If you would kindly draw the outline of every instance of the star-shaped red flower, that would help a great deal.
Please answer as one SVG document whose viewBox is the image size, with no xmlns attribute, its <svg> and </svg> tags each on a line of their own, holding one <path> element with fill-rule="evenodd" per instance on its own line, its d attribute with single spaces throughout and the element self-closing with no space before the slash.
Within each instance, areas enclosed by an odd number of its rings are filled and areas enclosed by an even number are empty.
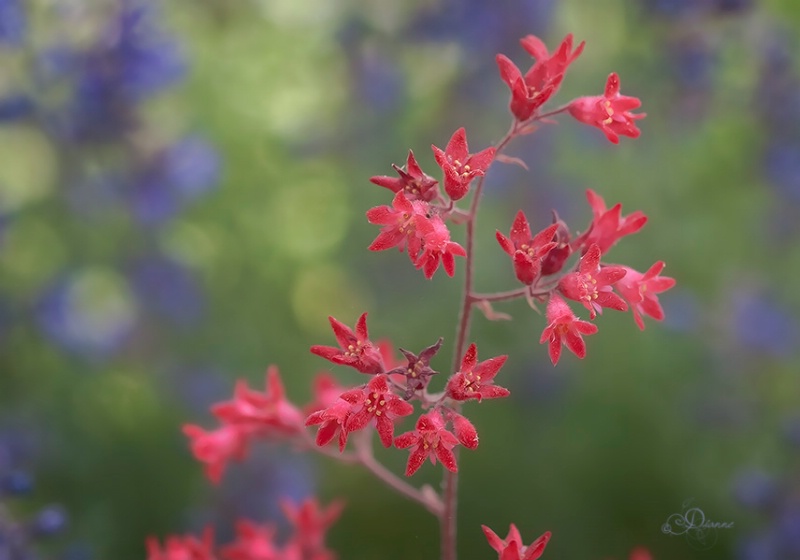
<svg viewBox="0 0 800 560">
<path fill-rule="evenodd" d="M 580 260 L 578 271 L 570 273 L 562 277 L 558 285 L 559 290 L 565 297 L 581 302 L 590 312 L 590 318 L 594 319 L 597 313 L 601 313 L 603 307 L 626 311 L 628 307 L 624 300 L 612 291 L 612 285 L 625 276 L 626 270 L 620 266 L 600 266 L 600 250 L 597 244 L 592 244 Z"/>
<path fill-rule="evenodd" d="M 568 108 L 569 113 L 577 120 L 583 123 L 600 128 L 611 142 L 617 144 L 620 135 L 635 138 L 641 134 L 634 121 L 646 117 L 644 113 L 636 114 L 629 112 L 641 106 L 641 102 L 638 98 L 620 95 L 620 83 L 619 76 L 615 73 L 611 73 L 608 78 L 603 96 L 582 97 L 572 101 Z"/>
<path fill-rule="evenodd" d="M 432 147 L 435 159 L 444 172 L 444 189 L 453 201 L 461 199 L 468 193 L 469 185 L 475 177 L 484 175 L 494 159 L 495 147 L 489 147 L 476 154 L 470 154 L 467 141 L 465 129 L 461 127 L 453 134 L 444 151 L 434 145 Z"/>
<path fill-rule="evenodd" d="M 265 436 L 284 436 L 296 434 L 302 429 L 303 419 L 299 409 L 286 399 L 283 385 L 280 378 L 277 366 L 270 366 L 267 372 L 266 391 L 262 393 L 249 388 L 245 380 L 239 380 L 236 385 L 234 399 L 230 401 L 214 405 L 211 410 L 214 415 L 224 423 L 233 424 L 249 432 Z"/>
<path fill-rule="evenodd" d="M 187 424 L 183 426 L 183 433 L 190 438 L 192 452 L 196 459 L 205 464 L 205 472 L 211 482 L 218 483 L 221 478 L 229 459 L 243 460 L 247 453 L 247 447 L 248 441 L 245 433 L 241 428 L 230 424 L 224 425 L 214 431 L 207 431 L 196 425 Z"/>
<path fill-rule="evenodd" d="M 444 467 L 453 472 L 457 472 L 456 460 L 452 448 L 459 443 L 455 435 L 448 431 L 444 420 L 438 411 L 433 410 L 418 417 L 415 430 L 407 432 L 395 438 L 395 447 L 403 449 L 414 446 L 410 454 L 405 472 L 406 476 L 412 476 L 422 465 L 428 457 L 435 466 L 438 458 Z"/>
<path fill-rule="evenodd" d="M 519 531 L 514 524 L 510 524 L 509 532 L 506 538 L 502 539 L 492 530 L 483 524 L 482 527 L 484 533 L 490 546 L 498 553 L 498 560 L 536 560 L 541 557 L 551 536 L 549 531 L 545 533 L 527 547 L 523 545 L 522 539 Z"/>
<path fill-rule="evenodd" d="M 584 252 L 594 243 L 599 246 L 601 254 L 605 254 L 620 238 L 637 232 L 645 225 L 648 219 L 646 215 L 640 211 L 636 211 L 626 216 L 621 215 L 622 205 L 618 203 L 608 210 L 603 198 L 591 189 L 587 189 L 586 194 L 588 202 L 592 210 L 593 218 L 591 223 L 585 232 L 574 241 L 573 245 L 575 249 L 582 248 Z"/>
<path fill-rule="evenodd" d="M 512 259 L 516 276 L 519 281 L 527 285 L 532 285 L 540 276 L 544 257 L 558 245 L 552 241 L 559 224 L 553 224 L 532 237 L 528 221 L 524 213 L 520 210 L 517 214 L 508 237 L 497 231 L 496 238 L 501 247 Z"/>
<path fill-rule="evenodd" d="M 583 359 L 586 354 L 586 346 L 581 335 L 590 335 L 596 333 L 598 329 L 596 325 L 578 319 L 567 303 L 554 293 L 550 298 L 546 313 L 548 324 L 541 335 L 540 344 L 549 343 L 549 356 L 554 366 L 558 363 L 561 353 L 562 345 L 566 345 L 578 358 Z"/>
<path fill-rule="evenodd" d="M 662 261 L 658 261 L 649 268 L 644 274 L 630 268 L 624 267 L 627 273 L 616 285 L 620 293 L 628 302 L 632 310 L 636 324 L 643 331 L 645 327 L 641 314 L 645 314 L 659 321 L 664 319 L 664 312 L 656 295 L 674 287 L 676 280 L 670 277 L 661 277 L 660 273 L 666 264 Z"/>
<path fill-rule="evenodd" d="M 507 355 L 499 356 L 477 363 L 477 346 L 473 343 L 468 348 L 463 358 L 460 370 L 450 378 L 446 387 L 447 395 L 457 401 L 462 401 L 475 398 L 480 402 L 484 398 L 497 398 L 509 396 L 510 392 L 506 389 L 494 384 L 494 378 L 506 361 Z"/>
<path fill-rule="evenodd" d="M 501 78 L 511 90 L 510 110 L 517 120 L 523 122 L 535 116 L 537 110 L 555 94 L 560 86 L 567 68 L 581 53 L 584 46 L 583 41 L 573 50 L 573 35 L 568 34 L 552 57 L 545 45 L 537 36 L 529 35 L 521 40 L 522 47 L 536 59 L 535 64 L 523 75 L 517 66 L 504 55 L 498 54 L 496 58 Z"/>
<path fill-rule="evenodd" d="M 399 176 L 398 178 L 385 176 L 374 176 L 370 178 L 370 182 L 388 189 L 396 193 L 402 191 L 409 200 L 421 200 L 429 202 L 439 196 L 438 181 L 423 172 L 416 160 L 412 151 L 409 152 L 406 164 L 403 169 L 393 164 L 392 166 Z"/>
<path fill-rule="evenodd" d="M 376 375 L 369 382 L 365 388 L 350 391 L 362 408 L 348 417 L 345 426 L 348 433 L 365 428 L 370 421 L 374 419 L 380 439 L 385 448 L 391 447 L 394 434 L 394 422 L 399 418 L 407 416 L 414 412 L 414 407 L 391 392 L 386 375 Z"/>
<path fill-rule="evenodd" d="M 328 317 L 340 348 L 319 345 L 315 345 L 310 348 L 311 352 L 336 364 L 350 366 L 363 373 L 371 374 L 384 372 L 385 368 L 380 351 L 369 339 L 366 321 L 368 313 L 363 313 L 358 320 L 354 331 L 334 318 Z"/>
</svg>

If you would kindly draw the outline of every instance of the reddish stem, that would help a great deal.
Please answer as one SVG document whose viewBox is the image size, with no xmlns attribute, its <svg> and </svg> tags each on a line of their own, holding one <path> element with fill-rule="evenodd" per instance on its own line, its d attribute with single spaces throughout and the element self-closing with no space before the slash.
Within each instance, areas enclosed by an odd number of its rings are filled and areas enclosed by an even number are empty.
<svg viewBox="0 0 800 560">
<path fill-rule="evenodd" d="M 465 351 L 470 328 L 472 309 L 477 300 L 473 298 L 472 290 L 474 273 L 475 223 L 485 178 L 485 174 L 478 178 L 471 203 L 469 213 L 466 217 L 466 252 L 465 277 L 461 308 L 456 333 L 456 341 L 451 372 L 456 372 L 459 367 L 460 361 Z M 444 509 L 440 518 L 441 536 L 441 560 L 457 560 L 457 512 L 458 474 L 445 470 L 445 475 L 443 483 L 443 497 Z M 520 123 L 515 120 L 505 135 L 495 147 L 495 158 L 520 131 Z"/>
</svg>

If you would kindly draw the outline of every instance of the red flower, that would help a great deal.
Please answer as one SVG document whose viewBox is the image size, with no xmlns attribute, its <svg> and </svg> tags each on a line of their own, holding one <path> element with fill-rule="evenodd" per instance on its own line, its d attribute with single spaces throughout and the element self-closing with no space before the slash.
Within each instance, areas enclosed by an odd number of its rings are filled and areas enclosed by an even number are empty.
<svg viewBox="0 0 800 560">
<path fill-rule="evenodd" d="M 331 316 L 329 320 L 340 348 L 319 345 L 315 345 L 310 348 L 311 352 L 336 364 L 350 366 L 363 373 L 371 374 L 384 372 L 385 369 L 380 351 L 368 338 L 368 332 L 366 323 L 367 313 L 363 313 L 356 324 L 355 332 Z"/>
<path fill-rule="evenodd" d="M 581 335 L 590 335 L 596 333 L 598 329 L 596 325 L 578 319 L 565 301 L 553 293 L 550 298 L 546 313 L 548 324 L 544 330 L 540 339 L 540 345 L 549 341 L 549 354 L 552 364 L 556 365 L 559 360 L 563 343 L 579 358 L 583 359 L 586 354 L 586 347 Z"/>
<path fill-rule="evenodd" d="M 223 422 L 229 424 L 234 424 L 241 429 L 264 436 L 277 435 L 292 435 L 297 433 L 302 429 L 303 419 L 299 410 L 285 398 L 285 391 L 276 366 L 270 366 L 267 371 L 266 392 L 262 393 L 248 388 L 246 381 L 242 380 L 237 381 L 234 397 L 232 401 L 217 404 L 212 407 L 213 414 Z"/>
<path fill-rule="evenodd" d="M 414 263 L 422 247 L 422 243 L 416 232 L 418 218 L 425 219 L 430 207 L 425 201 L 411 201 L 400 191 L 395 196 L 392 203 L 392 207 L 384 206 L 374 207 L 367 211 L 366 215 L 370 223 L 384 226 L 380 233 L 368 248 L 372 251 L 383 251 L 397 246 L 402 252 L 407 245 L 409 256 Z"/>
<path fill-rule="evenodd" d="M 437 214 L 428 219 L 420 217 L 417 221 L 417 234 L 422 239 L 423 245 L 422 251 L 415 263 L 416 268 L 422 268 L 426 278 L 431 279 L 438 268 L 441 261 L 448 276 L 453 277 L 455 270 L 455 256 L 466 257 L 466 252 L 461 245 L 450 240 L 450 233 L 442 219 Z"/>
<path fill-rule="evenodd" d="M 312 383 L 312 389 L 314 396 L 314 400 L 304 407 L 303 412 L 308 415 L 327 408 L 334 403 L 345 390 L 330 373 L 326 371 L 322 371 L 316 375 Z"/>
<path fill-rule="evenodd" d="M 612 292 L 612 285 L 625 276 L 626 270 L 620 266 L 610 266 L 600 267 L 600 250 L 597 244 L 592 244 L 580 260 L 579 271 L 568 274 L 562 277 L 558 285 L 559 290 L 565 297 L 581 302 L 590 312 L 590 318 L 594 319 L 597 313 L 602 311 L 603 307 L 626 311 L 628 307 L 624 300 Z"/>
<path fill-rule="evenodd" d="M 620 81 L 617 73 L 611 73 L 607 80 L 604 96 L 583 97 L 573 100 L 567 109 L 575 119 L 583 123 L 600 128 L 611 142 L 617 144 L 621 135 L 636 138 L 641 134 L 634 121 L 646 117 L 644 113 L 634 114 L 629 112 L 641 106 L 641 102 L 638 98 L 620 95 Z"/>
<path fill-rule="evenodd" d="M 588 201 L 593 213 L 593 219 L 586 232 L 576 239 L 573 245 L 577 247 L 583 247 L 585 251 L 593 242 L 598 245 L 603 255 L 621 238 L 639 231 L 647 222 L 647 216 L 640 211 L 636 211 L 624 217 L 621 214 L 621 204 L 619 203 L 610 209 L 607 209 L 603 198 L 591 189 L 587 189 L 586 193 Z"/>
<path fill-rule="evenodd" d="M 345 504 L 338 500 L 333 502 L 326 508 L 321 508 L 316 499 L 310 498 L 302 502 L 299 506 L 288 500 L 282 500 L 280 505 L 286 518 L 294 526 L 294 534 L 288 544 L 296 546 L 307 554 L 300 558 L 334 558 L 334 555 L 325 549 L 325 535 L 328 530 L 340 516 Z"/>
<path fill-rule="evenodd" d="M 473 424 L 465 417 L 459 414 L 454 411 L 450 410 L 448 416 L 448 417 L 453 424 L 453 429 L 456 437 L 461 445 L 469 449 L 476 449 L 479 442 L 478 434 Z"/>
<path fill-rule="evenodd" d="M 536 560 L 541 557 L 548 542 L 551 536 L 549 531 L 540 536 L 537 540 L 527 547 L 523 545 L 520 533 L 514 524 L 510 524 L 509 532 L 505 539 L 501 539 L 495 532 L 485 525 L 481 526 L 489 544 L 495 551 L 499 553 L 498 560 Z"/>
<path fill-rule="evenodd" d="M 419 355 L 413 353 L 404 349 L 400 348 L 400 352 L 405 356 L 407 363 L 397 367 L 388 372 L 391 379 L 395 379 L 400 378 L 399 383 L 405 383 L 405 392 L 404 397 L 407 401 L 417 392 L 426 388 L 432 376 L 438 373 L 430 367 L 430 360 L 437 353 L 441 346 L 443 339 L 440 337 L 437 343 L 422 350 Z"/>
<path fill-rule="evenodd" d="M 359 411 L 349 416 L 345 425 L 346 431 L 351 432 L 363 429 L 374 418 L 378 434 L 384 447 L 391 447 L 394 434 L 394 423 L 398 418 L 410 415 L 415 411 L 413 406 L 392 393 L 388 385 L 386 375 L 377 375 L 371 379 L 365 388 L 353 391 L 362 407 Z"/>
<path fill-rule="evenodd" d="M 439 459 L 443 466 L 452 472 L 457 472 L 457 466 L 455 456 L 452 451 L 453 447 L 459 443 L 458 439 L 446 429 L 444 421 L 439 412 L 434 410 L 420 416 L 417 421 L 415 430 L 405 433 L 395 438 L 395 447 L 403 449 L 415 446 L 410 454 L 405 472 L 406 476 L 412 476 L 421 466 L 429 456 L 434 466 Z"/>
<path fill-rule="evenodd" d="M 498 54 L 496 59 L 500 72 L 501 78 L 511 90 L 510 111 L 520 121 L 526 121 L 535 115 L 536 111 L 554 95 L 560 86 L 567 68 L 581 53 L 585 43 L 581 42 L 576 49 L 572 51 L 573 37 L 570 33 L 564 39 L 556 52 L 551 57 L 543 42 L 537 37 L 529 35 L 521 40 L 522 47 L 537 60 L 523 77 L 519 68 L 504 55 Z"/>
<path fill-rule="evenodd" d="M 213 547 L 213 535 L 210 529 L 205 529 L 202 541 L 196 537 L 190 535 L 184 536 L 169 536 L 165 542 L 163 551 L 160 546 L 157 538 L 153 537 L 148 537 L 146 541 L 147 556 L 147 560 L 214 560 Z"/>
<path fill-rule="evenodd" d="M 544 277 L 561 271 L 564 264 L 571 254 L 572 250 L 570 243 L 570 233 L 566 224 L 559 217 L 553 210 L 553 221 L 557 228 L 555 232 L 553 240 L 556 246 L 547 253 L 548 254 L 542 258 L 541 273 Z"/>
<path fill-rule="evenodd" d="M 465 130 L 463 126 L 453 134 L 444 151 L 434 145 L 431 147 L 438 165 L 442 168 L 444 175 L 444 189 L 453 201 L 459 200 L 467 194 L 470 182 L 477 176 L 483 176 L 494 159 L 495 147 L 490 147 L 476 154 L 469 153 Z"/>
<path fill-rule="evenodd" d="M 636 324 L 643 331 L 645 327 L 641 314 L 643 313 L 659 321 L 664 319 L 664 313 L 656 295 L 672 288 L 676 282 L 674 278 L 658 276 L 666 264 L 662 261 L 658 261 L 643 274 L 628 267 L 622 267 L 628 272 L 616 285 L 619 291 L 628 302 L 632 310 Z"/>
<path fill-rule="evenodd" d="M 370 182 L 388 189 L 396 193 L 403 191 L 406 197 L 410 200 L 421 200 L 429 202 L 439 196 L 438 181 L 424 173 L 419 166 L 412 151 L 409 151 L 406 165 L 403 169 L 392 163 L 392 166 L 399 176 L 399 178 L 384 176 L 374 176 L 370 178 Z"/>
<path fill-rule="evenodd" d="M 236 524 L 236 532 L 237 538 L 235 542 L 224 547 L 220 553 L 225 560 L 281 560 L 282 556 L 275 544 L 276 527 L 270 522 L 260 526 L 248 520 L 239 520 Z"/>
<path fill-rule="evenodd" d="M 510 238 L 496 230 L 496 238 L 502 249 L 512 258 L 517 279 L 524 284 L 531 285 L 539 278 L 541 271 L 543 258 L 557 245 L 552 239 L 558 228 L 558 224 L 553 224 L 532 237 L 528 221 L 524 213 L 520 210 L 517 214 L 510 232 Z"/>
<path fill-rule="evenodd" d="M 219 482 L 226 466 L 228 461 L 232 458 L 239 461 L 243 460 L 247 452 L 247 439 L 241 428 L 230 424 L 222 426 L 216 430 L 207 432 L 198 426 L 188 424 L 183 426 L 183 433 L 191 439 L 191 450 L 196 459 L 206 464 L 205 470 L 208 477 L 215 484 Z"/>
<path fill-rule="evenodd" d="M 346 422 L 352 413 L 356 410 L 359 403 L 357 395 L 352 390 L 344 393 L 327 408 L 311 413 L 305 421 L 305 425 L 309 426 L 321 424 L 316 437 L 316 444 L 321 447 L 328 444 L 338 434 L 338 443 L 340 452 L 343 452 L 347 442 L 348 432 L 346 428 Z"/>
<path fill-rule="evenodd" d="M 630 555 L 629 560 L 653 560 L 651 553 L 647 549 L 639 547 L 631 551 Z"/>
<path fill-rule="evenodd" d="M 493 383 L 494 378 L 507 359 L 506 355 L 495 357 L 477 364 L 477 348 L 474 343 L 469 346 L 463 358 L 460 370 L 449 379 L 446 389 L 448 396 L 458 401 L 462 401 L 474 398 L 480 402 L 483 398 L 494 398 L 505 397 L 511 394 L 508 390 Z"/>
</svg>

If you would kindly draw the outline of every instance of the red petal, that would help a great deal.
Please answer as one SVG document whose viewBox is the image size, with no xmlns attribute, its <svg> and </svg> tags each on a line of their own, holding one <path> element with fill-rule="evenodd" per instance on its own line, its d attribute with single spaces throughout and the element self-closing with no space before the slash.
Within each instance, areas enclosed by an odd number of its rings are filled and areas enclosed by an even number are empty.
<svg viewBox="0 0 800 560">
<path fill-rule="evenodd" d="M 503 54 L 496 54 L 496 62 L 500 71 L 500 78 L 507 84 L 509 88 L 513 89 L 513 85 L 515 81 L 522 78 L 521 72 L 515 64 Z"/>
<path fill-rule="evenodd" d="M 459 160 L 463 163 L 467 158 L 469 154 L 465 129 L 462 127 L 454 132 L 449 141 L 445 150 L 446 154 L 453 160 Z"/>
</svg>

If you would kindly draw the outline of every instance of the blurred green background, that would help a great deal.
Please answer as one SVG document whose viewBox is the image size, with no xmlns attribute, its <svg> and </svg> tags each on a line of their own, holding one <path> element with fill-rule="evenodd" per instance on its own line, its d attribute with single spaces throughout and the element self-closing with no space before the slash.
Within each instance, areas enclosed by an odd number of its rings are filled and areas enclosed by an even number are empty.
<svg viewBox="0 0 800 560">
<path fill-rule="evenodd" d="M 438 529 L 430 515 L 396 496 L 359 470 L 264 444 L 247 463 L 230 467 L 221 486 L 209 486 L 179 429 L 184 422 L 213 427 L 208 405 L 228 398 L 238 377 L 260 388 L 267 365 L 279 364 L 291 399 L 306 403 L 313 374 L 331 368 L 343 384 L 364 381 L 354 371 L 334 367 L 307 352 L 310 344 L 332 344 L 328 315 L 351 325 L 367 310 L 371 335 L 415 351 L 446 337 L 434 369 L 448 369 L 463 270 L 427 282 L 402 253 L 365 251 L 378 230 L 366 222 L 364 211 L 391 198 L 368 177 L 392 173 L 411 147 L 428 173 L 437 175 L 429 144 L 444 146 L 454 129 L 465 125 L 474 152 L 498 140 L 508 127 L 508 91 L 498 77 L 493 56 L 501 51 L 527 69 L 518 38 L 536 32 L 553 48 L 569 31 L 588 46 L 572 66 L 554 104 L 601 92 L 608 72 L 620 73 L 623 93 L 643 99 L 642 137 L 612 147 L 599 132 L 565 118 L 512 145 L 510 153 L 527 161 L 531 172 L 497 163 L 489 173 L 479 224 L 477 287 L 481 292 L 515 287 L 513 271 L 494 239 L 521 207 L 541 230 L 554 207 L 574 230 L 584 229 L 591 215 L 583 194 L 587 187 L 651 218 L 644 230 L 616 246 L 609 258 L 642 271 L 662 259 L 679 286 L 661 297 L 668 319 L 639 333 L 629 313 L 605 312 L 583 362 L 567 354 L 554 369 L 538 340 L 545 321 L 520 302 L 497 307 L 515 319 L 490 323 L 478 314 L 471 334 L 483 357 L 511 355 L 497 382 L 513 391 L 510 399 L 465 406 L 482 438 L 478 450 L 461 454 L 459 542 L 462 558 L 493 558 L 479 527 L 484 523 L 503 535 L 513 521 L 529 542 L 548 529 L 554 533 L 545 558 L 624 558 L 635 545 L 648 547 L 657 559 L 800 559 L 800 485 L 797 480 L 800 401 L 800 294 L 800 55 L 800 6 L 793 0 L 406 0 L 179 0 L 135 6 L 145 14 L 120 25 L 119 14 L 134 2 L 0 1 L 0 37 L 0 435 L 19 444 L 18 466 L 36 474 L 37 487 L 27 500 L 11 504 L 20 515 L 53 501 L 69 512 L 69 531 L 52 547 L 75 546 L 97 558 L 142 559 L 145 536 L 196 531 L 211 522 L 224 543 L 236 516 L 275 518 L 280 495 L 345 497 L 349 506 L 329 537 L 342 559 L 436 558 Z M 689 499 L 713 521 L 734 522 L 707 551 L 661 532 L 661 525 Z M 400 473 L 408 454 L 397 450 L 379 455 Z M 438 484 L 437 470 L 427 465 L 411 481 Z M 131 49 L 118 37 L 129 24 Z"/>
</svg>

